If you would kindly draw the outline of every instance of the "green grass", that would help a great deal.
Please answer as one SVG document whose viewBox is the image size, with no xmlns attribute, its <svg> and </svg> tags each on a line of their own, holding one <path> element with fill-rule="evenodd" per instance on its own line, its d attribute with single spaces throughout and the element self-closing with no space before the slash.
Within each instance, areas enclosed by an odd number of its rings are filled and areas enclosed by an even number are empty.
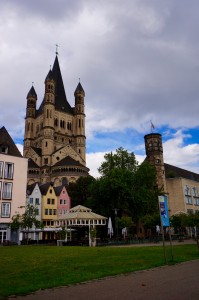
<svg viewBox="0 0 199 300">
<path fill-rule="evenodd" d="M 131 272 L 138 270 L 147 269 L 163 265 L 164 263 L 163 247 L 98 247 L 94 248 L 84 247 L 28 246 L 15 247 L 0 247 L 0 296 L 5 297 L 11 295 L 27 294 L 37 290 L 42 289 L 68 285 L 113 275 Z M 174 260 L 173 264 L 189 260 L 198 259 L 199 255 L 196 245 L 181 245 L 173 247 Z M 166 249 L 168 260 L 170 256 L 170 249 L 167 245 Z"/>
</svg>

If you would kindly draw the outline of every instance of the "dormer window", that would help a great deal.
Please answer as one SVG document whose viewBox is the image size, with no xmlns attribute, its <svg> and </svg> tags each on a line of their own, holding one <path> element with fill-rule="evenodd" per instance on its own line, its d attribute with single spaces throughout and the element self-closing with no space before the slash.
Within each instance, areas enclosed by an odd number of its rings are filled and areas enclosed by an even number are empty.
<svg viewBox="0 0 199 300">
<path fill-rule="evenodd" d="M 8 154 L 8 146 L 6 145 L 1 145 L 0 148 L 0 153 Z"/>
</svg>

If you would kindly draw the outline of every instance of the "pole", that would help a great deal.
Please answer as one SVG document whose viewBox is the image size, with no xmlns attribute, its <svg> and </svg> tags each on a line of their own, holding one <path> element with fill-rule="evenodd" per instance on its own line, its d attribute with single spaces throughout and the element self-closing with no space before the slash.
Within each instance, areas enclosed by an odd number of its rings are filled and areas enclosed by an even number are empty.
<svg viewBox="0 0 199 300">
<path fill-rule="evenodd" d="M 164 256 L 165 264 L 167 264 L 166 252 L 165 243 L 164 229 L 161 216 L 160 204 L 159 207 L 159 212 L 160 216 L 161 228 L 162 234 L 163 248 Z"/>
<path fill-rule="evenodd" d="M 171 231 L 171 227 L 169 227 L 169 234 L 170 246 L 171 260 L 172 262 L 173 260 L 173 249 L 172 244 Z"/>
</svg>

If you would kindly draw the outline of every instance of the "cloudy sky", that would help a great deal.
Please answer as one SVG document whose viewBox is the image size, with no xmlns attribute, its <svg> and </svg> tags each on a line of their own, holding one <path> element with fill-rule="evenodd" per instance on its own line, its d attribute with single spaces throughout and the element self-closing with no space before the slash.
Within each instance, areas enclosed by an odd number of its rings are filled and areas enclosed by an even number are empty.
<svg viewBox="0 0 199 300">
<path fill-rule="evenodd" d="M 142 161 L 145 156 L 144 141 L 144 135 L 151 132 L 150 121 L 155 125 L 155 131 L 162 134 L 164 146 L 164 159 L 167 163 L 194 171 L 199 172 L 199 60 L 199 40 L 198 36 L 199 20 L 199 0 L 53 0 L 7 0 L 0 2 L 0 67 L 1 71 L 0 82 L 0 127 L 5 126 L 17 144 L 22 148 L 24 129 L 24 121 L 26 105 L 26 97 L 33 81 L 38 97 L 38 106 L 43 98 L 44 92 L 44 80 L 55 58 L 55 44 L 59 45 L 59 60 L 68 101 L 74 107 L 74 98 L 73 94 L 80 78 L 83 87 L 86 93 L 85 101 L 87 146 L 87 165 L 91 170 L 91 175 L 98 176 L 97 169 L 103 160 L 104 154 L 120 147 L 135 153 L 138 160 Z"/>
</svg>

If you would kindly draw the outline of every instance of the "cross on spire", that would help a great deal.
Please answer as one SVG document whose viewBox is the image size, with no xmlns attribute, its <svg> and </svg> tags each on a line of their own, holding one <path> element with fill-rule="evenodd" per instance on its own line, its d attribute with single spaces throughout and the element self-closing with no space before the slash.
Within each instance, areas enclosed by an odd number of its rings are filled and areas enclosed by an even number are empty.
<svg viewBox="0 0 199 300">
<path fill-rule="evenodd" d="M 58 55 L 58 49 L 59 45 L 58 44 L 54 45 L 56 46 L 56 50 L 55 54 Z"/>
</svg>

